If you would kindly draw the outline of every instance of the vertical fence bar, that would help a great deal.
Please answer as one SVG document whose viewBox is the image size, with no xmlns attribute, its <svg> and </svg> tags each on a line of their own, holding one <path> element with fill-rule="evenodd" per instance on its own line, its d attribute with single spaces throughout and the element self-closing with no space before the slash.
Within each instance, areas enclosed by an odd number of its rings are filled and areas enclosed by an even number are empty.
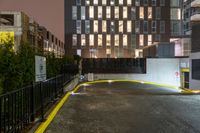
<svg viewBox="0 0 200 133">
<path fill-rule="evenodd" d="M 57 91 L 58 87 L 57 89 L 57 80 L 58 76 L 56 76 L 54 80 L 55 86 L 54 90 L 55 88 L 54 92 L 55 90 L 55 100 L 58 96 Z"/>
<path fill-rule="evenodd" d="M 2 130 L 2 98 L 0 96 L 0 133 Z"/>
<path fill-rule="evenodd" d="M 35 110 L 34 103 L 34 91 L 35 87 L 33 82 L 32 85 L 32 87 L 30 89 L 30 112 L 31 116 L 30 119 L 32 123 L 35 119 L 35 112 L 34 108 Z"/>
<path fill-rule="evenodd" d="M 43 87 L 43 82 L 40 82 L 40 95 L 41 109 L 41 121 L 44 121 L 44 109 L 43 96 L 43 89 L 42 91 Z"/>
</svg>

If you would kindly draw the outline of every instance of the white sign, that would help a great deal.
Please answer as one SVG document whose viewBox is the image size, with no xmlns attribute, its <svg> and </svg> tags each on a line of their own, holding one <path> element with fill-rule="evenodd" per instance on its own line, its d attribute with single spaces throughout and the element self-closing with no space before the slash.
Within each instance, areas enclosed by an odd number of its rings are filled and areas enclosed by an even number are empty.
<svg viewBox="0 0 200 133">
<path fill-rule="evenodd" d="M 81 56 L 81 49 L 77 49 L 77 55 Z"/>
<path fill-rule="evenodd" d="M 35 56 L 35 78 L 36 82 L 42 81 L 46 80 L 46 58 L 41 56 Z"/>
<path fill-rule="evenodd" d="M 88 81 L 94 81 L 94 74 L 92 73 L 88 73 Z"/>
</svg>

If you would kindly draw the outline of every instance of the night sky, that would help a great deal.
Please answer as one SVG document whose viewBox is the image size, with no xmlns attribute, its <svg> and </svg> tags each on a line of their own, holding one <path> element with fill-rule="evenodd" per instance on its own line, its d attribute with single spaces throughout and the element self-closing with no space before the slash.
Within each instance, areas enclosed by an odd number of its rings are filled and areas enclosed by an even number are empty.
<svg viewBox="0 0 200 133">
<path fill-rule="evenodd" d="M 64 0 L 0 0 L 0 10 L 18 11 L 22 11 L 28 15 L 29 16 L 33 17 L 40 25 L 44 26 L 59 38 L 59 39 L 64 40 Z"/>
</svg>

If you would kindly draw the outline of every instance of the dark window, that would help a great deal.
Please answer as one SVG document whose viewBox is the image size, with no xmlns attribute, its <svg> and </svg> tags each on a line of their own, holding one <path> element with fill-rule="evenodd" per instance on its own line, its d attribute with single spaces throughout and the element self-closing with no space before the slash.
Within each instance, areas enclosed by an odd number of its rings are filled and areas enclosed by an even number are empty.
<svg viewBox="0 0 200 133">
<path fill-rule="evenodd" d="M 49 39 L 49 31 L 47 31 L 47 39 Z"/>
<path fill-rule="evenodd" d="M 143 24 L 144 28 L 143 26 L 144 30 L 143 28 L 144 32 L 144 33 L 148 33 L 148 21 L 144 21 L 144 26 Z"/>
<path fill-rule="evenodd" d="M 148 5 L 148 0 L 144 0 L 143 2 L 145 3 L 143 3 L 145 7 L 146 6 Z"/>
<path fill-rule="evenodd" d="M 200 59 L 193 59 L 192 62 L 192 79 L 195 79 L 200 80 Z"/>
<path fill-rule="evenodd" d="M 52 42 L 54 42 L 54 36 L 52 34 Z"/>
<path fill-rule="evenodd" d="M 191 38 L 192 42 L 191 46 L 192 48 L 192 52 L 200 52 L 200 44 L 199 46 L 200 38 L 199 36 L 200 32 L 200 26 L 198 23 L 197 25 L 193 25 L 192 28 L 192 40 Z"/>
<path fill-rule="evenodd" d="M 0 14 L 0 25 L 13 26 L 14 26 L 14 15 L 10 14 Z"/>
</svg>

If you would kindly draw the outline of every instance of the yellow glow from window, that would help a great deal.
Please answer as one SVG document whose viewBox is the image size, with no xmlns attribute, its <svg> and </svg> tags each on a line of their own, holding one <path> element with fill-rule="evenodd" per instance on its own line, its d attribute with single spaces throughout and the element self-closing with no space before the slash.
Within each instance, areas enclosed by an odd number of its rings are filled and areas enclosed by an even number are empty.
<svg viewBox="0 0 200 133">
<path fill-rule="evenodd" d="M 0 31 L 0 44 L 14 44 L 14 40 L 15 42 L 14 37 L 14 32 Z"/>
</svg>

